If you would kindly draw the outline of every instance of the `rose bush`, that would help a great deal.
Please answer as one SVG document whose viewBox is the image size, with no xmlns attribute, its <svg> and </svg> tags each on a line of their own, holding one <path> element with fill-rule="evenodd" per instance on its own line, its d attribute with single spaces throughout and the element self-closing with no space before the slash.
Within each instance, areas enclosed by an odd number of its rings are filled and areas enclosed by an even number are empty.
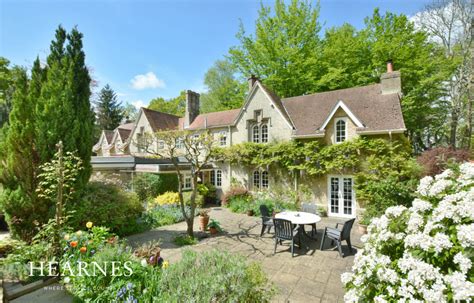
<svg viewBox="0 0 474 303">
<path fill-rule="evenodd" d="M 472 266 L 474 253 L 474 163 L 464 163 L 457 168 L 449 169 L 434 177 L 427 176 L 421 180 L 417 190 L 417 197 L 410 208 L 399 206 L 390 207 L 380 218 L 374 218 L 368 228 L 368 234 L 363 236 L 364 248 L 356 254 L 352 272 L 342 274 L 341 279 L 347 290 L 344 298 L 346 302 L 447 302 L 458 300 L 470 301 L 474 296 L 474 270 Z"/>
</svg>

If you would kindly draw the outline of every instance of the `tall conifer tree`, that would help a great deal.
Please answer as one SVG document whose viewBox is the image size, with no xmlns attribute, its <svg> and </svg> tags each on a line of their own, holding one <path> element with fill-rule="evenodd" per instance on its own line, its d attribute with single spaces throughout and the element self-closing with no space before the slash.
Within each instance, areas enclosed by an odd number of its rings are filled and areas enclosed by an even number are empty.
<svg viewBox="0 0 474 303">
<path fill-rule="evenodd" d="M 124 117 L 124 113 L 120 103 L 117 99 L 117 96 L 113 89 L 107 84 L 106 86 L 101 89 L 98 100 L 96 103 L 97 116 L 96 120 L 97 124 L 101 129 L 112 130 L 119 126 Z"/>
</svg>

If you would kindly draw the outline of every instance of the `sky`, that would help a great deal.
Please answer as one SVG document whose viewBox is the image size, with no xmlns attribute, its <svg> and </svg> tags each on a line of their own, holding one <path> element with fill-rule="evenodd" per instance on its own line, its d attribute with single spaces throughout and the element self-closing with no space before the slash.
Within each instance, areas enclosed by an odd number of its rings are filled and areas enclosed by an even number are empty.
<svg viewBox="0 0 474 303">
<path fill-rule="evenodd" d="M 86 63 L 90 68 L 93 79 L 97 81 L 97 90 L 107 84 L 111 85 L 122 102 L 145 107 L 153 97 L 173 98 L 181 91 L 187 89 L 203 92 L 207 89 L 203 83 L 204 74 L 212 65 L 215 60 L 222 59 L 228 52 L 229 48 L 239 43 L 235 36 L 242 21 L 247 33 L 253 33 L 255 21 L 258 16 L 260 1 L 246 0 L 153 0 L 0 0 L 0 56 L 6 57 L 13 64 L 30 67 L 37 55 L 44 62 L 55 30 L 60 23 L 69 31 L 75 25 L 84 35 L 84 48 L 86 55 Z M 429 0 L 321 0 L 320 20 L 325 28 L 349 23 L 360 29 L 364 24 L 364 18 L 371 15 L 375 7 L 379 7 L 382 12 L 388 11 L 412 16 L 430 2 Z M 271 6 L 274 1 L 263 1 L 264 5 Z"/>
</svg>

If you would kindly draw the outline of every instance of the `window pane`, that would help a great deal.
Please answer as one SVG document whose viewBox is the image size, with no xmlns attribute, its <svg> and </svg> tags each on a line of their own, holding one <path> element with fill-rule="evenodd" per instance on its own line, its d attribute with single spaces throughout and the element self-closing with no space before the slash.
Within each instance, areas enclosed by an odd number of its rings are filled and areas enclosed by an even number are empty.
<svg viewBox="0 0 474 303">
<path fill-rule="evenodd" d="M 339 179 L 337 178 L 331 178 L 330 198 L 330 201 L 331 213 L 339 213 L 339 199 L 338 195 L 339 191 Z"/>
<path fill-rule="evenodd" d="M 220 135 L 220 144 L 221 146 L 225 146 L 226 145 L 226 141 L 227 137 L 226 132 L 221 132 Z"/>
<path fill-rule="evenodd" d="M 352 179 L 350 178 L 344 178 L 343 197 L 344 214 L 352 215 Z"/>
<path fill-rule="evenodd" d="M 210 183 L 215 186 L 215 181 L 216 183 L 215 179 L 216 180 L 215 176 L 215 172 L 213 169 L 210 173 Z"/>
<path fill-rule="evenodd" d="M 256 124 L 254 127 L 253 125 L 252 134 L 252 141 L 256 143 L 259 143 L 259 128 Z"/>
<path fill-rule="evenodd" d="M 264 123 L 261 127 L 261 142 L 264 143 L 268 142 L 268 126 L 265 124 Z"/>
<path fill-rule="evenodd" d="M 261 177 L 262 181 L 261 179 L 262 188 L 268 188 L 269 182 L 268 177 L 268 173 L 267 171 L 263 171 L 261 174 Z"/>
<path fill-rule="evenodd" d="M 260 175 L 259 171 L 254 171 L 253 176 L 253 184 L 254 188 L 260 188 Z"/>
<path fill-rule="evenodd" d="M 338 120 L 336 123 L 336 132 L 335 134 L 336 138 L 336 142 L 341 142 L 345 141 L 346 137 L 346 122 L 343 120 Z"/>
<path fill-rule="evenodd" d="M 222 185 L 222 171 L 220 170 L 216 170 L 216 182 L 215 186 L 217 187 L 221 187 Z"/>
</svg>

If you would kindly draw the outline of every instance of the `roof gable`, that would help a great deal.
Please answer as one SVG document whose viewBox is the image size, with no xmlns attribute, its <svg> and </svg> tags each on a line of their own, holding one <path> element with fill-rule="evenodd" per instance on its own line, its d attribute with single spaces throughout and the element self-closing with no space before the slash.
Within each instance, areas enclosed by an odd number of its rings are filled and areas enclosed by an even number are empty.
<svg viewBox="0 0 474 303">
<path fill-rule="evenodd" d="M 334 115 L 340 107 L 344 112 L 345 112 L 357 127 L 364 127 L 364 125 L 352 112 L 342 100 L 339 100 L 336 104 L 333 109 L 329 114 L 328 116 L 319 130 L 324 130 L 329 122 L 330 122 Z"/>
<path fill-rule="evenodd" d="M 262 90 L 266 97 L 270 100 L 282 117 L 286 122 L 290 128 L 294 129 L 295 127 L 293 122 L 284 105 L 279 97 L 270 90 L 263 85 L 259 80 L 257 80 L 248 95 L 244 104 L 240 110 L 233 124 L 236 125 L 243 115 L 249 104 L 253 98 L 258 89 Z"/>
</svg>

